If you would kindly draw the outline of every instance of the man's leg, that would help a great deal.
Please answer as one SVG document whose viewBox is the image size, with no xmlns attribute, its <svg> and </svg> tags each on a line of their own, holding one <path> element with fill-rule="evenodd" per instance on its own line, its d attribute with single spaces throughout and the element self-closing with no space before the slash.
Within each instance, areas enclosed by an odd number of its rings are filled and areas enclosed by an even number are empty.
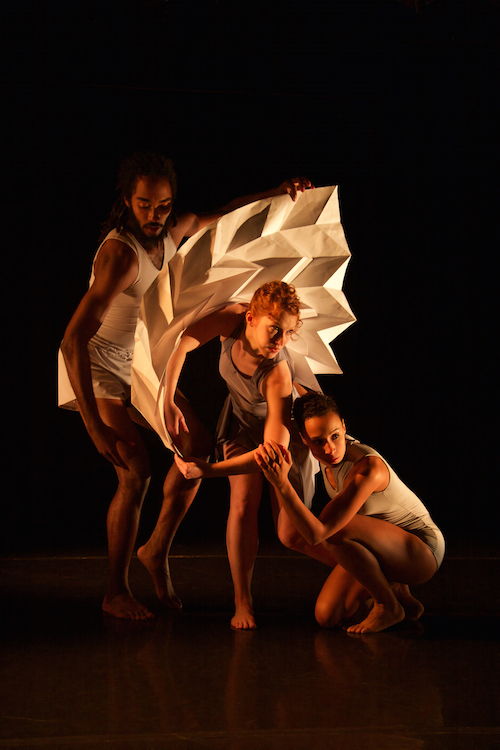
<svg viewBox="0 0 500 750">
<path fill-rule="evenodd" d="M 106 424 L 116 430 L 123 442 L 119 446 L 129 470 L 114 466 L 118 479 L 118 487 L 109 507 L 107 518 L 109 569 L 108 588 L 102 604 L 103 611 L 110 615 L 123 619 L 149 619 L 153 616 L 149 609 L 137 601 L 131 594 L 128 580 L 129 566 L 137 534 L 142 504 L 149 485 L 150 473 L 148 456 L 143 442 L 135 426 L 129 416 L 124 402 L 114 399 L 96 399 L 101 417 Z"/>
<path fill-rule="evenodd" d="M 149 540 L 137 552 L 138 557 L 152 576 L 158 598 L 169 608 L 178 609 L 182 608 L 182 603 L 175 593 L 170 576 L 168 557 L 173 539 L 181 522 L 194 499 L 202 480 L 185 480 L 174 462 L 166 475 L 163 490 L 163 502 L 155 528 Z M 179 392 L 175 399 L 186 419 L 190 432 L 181 434 L 180 439 L 183 455 L 204 458 L 211 453 L 212 438 L 208 431 L 198 419 L 188 401 Z"/>
</svg>

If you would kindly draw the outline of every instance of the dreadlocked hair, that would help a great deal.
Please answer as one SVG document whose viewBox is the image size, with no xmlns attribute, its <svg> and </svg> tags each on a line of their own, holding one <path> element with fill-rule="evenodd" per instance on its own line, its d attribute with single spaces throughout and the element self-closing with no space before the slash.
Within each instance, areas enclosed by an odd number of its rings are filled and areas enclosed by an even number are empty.
<svg viewBox="0 0 500 750">
<path fill-rule="evenodd" d="M 170 183 L 172 194 L 172 199 L 175 200 L 177 189 L 177 179 L 172 160 L 156 152 L 144 151 L 139 151 L 124 159 L 120 167 L 117 183 L 117 189 L 120 193 L 111 210 L 110 215 L 102 225 L 100 239 L 100 243 L 112 229 L 119 231 L 124 228 L 128 220 L 128 208 L 125 203 L 125 198 L 130 201 L 138 182 L 142 178 L 167 179 Z M 173 220 L 172 225 L 175 226 L 175 216 L 173 212 L 171 216 Z"/>
</svg>

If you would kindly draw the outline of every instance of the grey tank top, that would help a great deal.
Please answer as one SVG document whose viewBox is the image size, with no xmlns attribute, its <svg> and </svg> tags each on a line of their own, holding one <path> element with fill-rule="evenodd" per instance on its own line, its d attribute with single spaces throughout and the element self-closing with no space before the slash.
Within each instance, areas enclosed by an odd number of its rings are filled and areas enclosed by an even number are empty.
<svg viewBox="0 0 500 750">
<path fill-rule="evenodd" d="M 244 318 L 242 322 L 237 328 L 222 344 L 219 366 L 220 373 L 227 385 L 229 393 L 219 419 L 217 431 L 217 441 L 219 445 L 225 442 L 235 442 L 249 450 L 255 449 L 263 440 L 265 421 L 267 413 L 267 403 L 260 390 L 262 382 L 269 372 L 281 362 L 286 361 L 290 370 L 292 382 L 294 378 L 293 362 L 285 347 L 273 358 L 262 361 L 251 378 L 243 375 L 239 372 L 232 361 L 231 350 L 246 323 Z M 318 469 L 317 462 L 301 440 L 296 424 L 292 419 L 290 437 L 290 449 L 293 459 L 293 464 L 289 476 L 292 484 L 307 507 L 311 507 L 314 494 L 314 476 Z M 292 400 L 298 396 L 297 390 L 293 387 Z"/>
<path fill-rule="evenodd" d="M 261 386 L 264 379 L 281 361 L 287 361 L 293 381 L 293 367 L 291 359 L 285 348 L 281 349 L 273 359 L 265 359 L 260 363 L 252 377 L 241 374 L 235 366 L 232 359 L 232 348 L 235 342 L 239 337 L 246 323 L 244 318 L 239 326 L 222 344 L 219 365 L 220 374 L 227 384 L 231 399 L 233 412 L 242 425 L 247 425 L 251 430 L 255 425 L 257 419 L 260 424 L 265 419 L 267 412 L 267 404 L 261 392 Z"/>
</svg>

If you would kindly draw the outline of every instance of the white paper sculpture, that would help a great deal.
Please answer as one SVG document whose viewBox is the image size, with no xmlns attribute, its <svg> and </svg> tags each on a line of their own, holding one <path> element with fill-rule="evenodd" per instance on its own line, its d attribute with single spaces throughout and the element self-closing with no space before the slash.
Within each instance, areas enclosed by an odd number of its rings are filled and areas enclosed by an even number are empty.
<svg viewBox="0 0 500 750">
<path fill-rule="evenodd" d="M 350 254 L 341 224 L 337 185 L 300 192 L 294 203 L 287 194 L 265 199 L 242 207 L 222 217 L 191 238 L 181 247 L 144 296 L 138 321 L 132 370 L 132 403 L 161 437 L 168 449 L 172 446 L 164 421 L 164 390 L 162 382 L 167 363 L 183 332 L 189 325 L 229 303 L 249 302 L 255 290 L 266 282 L 279 279 L 295 286 L 302 305 L 301 318 L 303 322 L 298 340 L 286 344 L 295 364 L 295 379 L 310 388 L 320 390 L 314 374 L 341 373 L 329 343 L 356 320 L 341 289 Z"/>
</svg>

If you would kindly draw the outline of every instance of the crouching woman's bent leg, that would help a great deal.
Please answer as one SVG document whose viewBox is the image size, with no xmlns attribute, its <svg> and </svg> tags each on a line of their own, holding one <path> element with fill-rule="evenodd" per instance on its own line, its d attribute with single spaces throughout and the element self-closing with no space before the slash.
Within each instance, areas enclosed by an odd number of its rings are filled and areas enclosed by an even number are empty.
<svg viewBox="0 0 500 750">
<path fill-rule="evenodd" d="M 270 484 L 269 489 L 275 529 L 280 542 L 287 548 L 306 555 L 315 559 L 333 568 L 338 563 L 333 554 L 333 548 L 328 548 L 322 544 L 310 545 L 293 524 L 289 518 L 285 510 L 280 508 L 274 487 Z"/>
<path fill-rule="evenodd" d="M 315 611 L 315 618 L 319 625 L 326 628 L 330 628 L 352 622 L 362 620 L 366 614 L 365 601 L 371 597 L 364 587 L 349 573 L 338 564 L 330 574 L 323 586 L 316 602 Z"/>
<path fill-rule="evenodd" d="M 337 533 L 324 542 L 325 546 L 330 547 L 339 564 L 360 586 L 357 599 L 363 587 L 373 599 L 374 605 L 367 617 L 359 623 L 348 628 L 349 632 L 362 633 L 379 632 L 404 619 L 405 611 L 397 596 L 398 588 L 394 589 L 391 583 L 408 584 L 421 584 L 430 579 L 437 569 L 437 563 L 430 549 L 421 539 L 399 527 L 380 519 L 356 514 L 353 519 Z M 339 592 L 345 591 L 346 583 L 338 572 L 339 581 L 334 577 L 330 585 L 322 590 L 317 608 L 322 618 L 331 609 L 330 622 L 339 614 Z M 352 607 L 352 599 L 356 591 L 355 586 L 344 600 L 347 614 Z M 329 590 L 332 599 L 327 603 Z"/>
</svg>

